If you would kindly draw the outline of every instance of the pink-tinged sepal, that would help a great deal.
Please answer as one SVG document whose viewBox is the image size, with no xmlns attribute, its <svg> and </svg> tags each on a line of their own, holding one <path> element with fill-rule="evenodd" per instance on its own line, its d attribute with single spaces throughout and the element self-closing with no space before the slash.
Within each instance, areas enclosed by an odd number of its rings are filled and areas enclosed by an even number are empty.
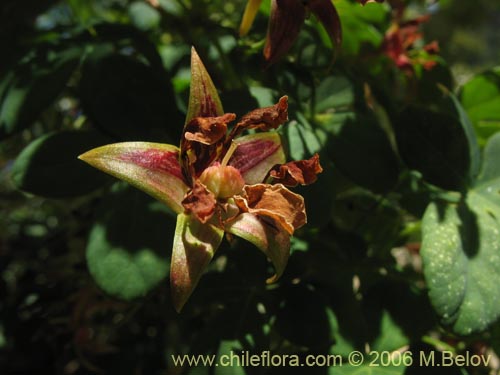
<svg viewBox="0 0 500 375">
<path fill-rule="evenodd" d="M 332 43 L 332 44 L 336 51 L 339 49 L 342 43 L 342 33 L 341 22 L 338 13 L 331 0 L 310 0 L 308 4 L 309 10 L 313 13 L 323 26 L 328 34 Z"/>
<path fill-rule="evenodd" d="M 185 124 L 188 124 L 194 117 L 214 117 L 223 115 L 223 108 L 216 88 L 203 63 L 194 48 L 191 49 L 191 81 L 188 108 Z"/>
<path fill-rule="evenodd" d="M 184 212 L 181 202 L 188 189 L 179 164 L 179 149 L 173 145 L 145 142 L 124 142 L 97 147 L 79 156 L 79 158 L 96 168 L 127 182 L 152 196 L 165 204 L 177 213 Z"/>
<path fill-rule="evenodd" d="M 275 275 L 268 279 L 267 283 L 275 282 L 283 273 L 288 261 L 290 252 L 290 235 L 285 231 L 278 228 L 250 213 L 242 213 L 234 219 L 227 222 L 225 228 L 227 232 L 244 239 L 252 243 L 264 253 L 271 261 L 275 269 Z"/>
<path fill-rule="evenodd" d="M 251 27 L 261 4 L 263 0 L 248 0 L 243 16 L 240 27 L 239 32 L 239 36 L 243 36 L 247 34 Z"/>
<path fill-rule="evenodd" d="M 274 63 L 286 54 L 297 38 L 298 34 L 306 16 L 306 10 L 302 1 L 294 0 L 271 0 L 271 11 L 268 30 L 264 50 L 264 56 L 269 65 Z"/>
<path fill-rule="evenodd" d="M 275 132 L 270 132 L 266 133 L 260 133 L 244 136 L 239 138 L 235 141 L 238 145 L 229 161 L 229 164 L 239 170 L 246 184 L 251 185 L 263 182 L 272 167 L 278 164 L 283 164 L 286 160 L 279 134 Z"/>
<path fill-rule="evenodd" d="M 178 214 L 176 228 L 174 238 L 171 262 L 170 277 L 171 293 L 174 306 L 177 312 L 180 312 L 196 286 L 206 268 L 213 257 L 223 238 L 224 231 L 209 224 L 203 224 L 199 221 L 190 215 L 184 214 Z"/>
</svg>

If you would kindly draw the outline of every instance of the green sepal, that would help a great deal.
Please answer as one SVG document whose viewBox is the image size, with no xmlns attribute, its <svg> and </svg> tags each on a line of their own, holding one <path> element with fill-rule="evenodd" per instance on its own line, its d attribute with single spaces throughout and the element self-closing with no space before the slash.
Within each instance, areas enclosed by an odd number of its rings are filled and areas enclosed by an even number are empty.
<svg viewBox="0 0 500 375">
<path fill-rule="evenodd" d="M 279 231 L 267 225 L 255 216 L 249 213 L 242 213 L 233 220 L 227 223 L 225 228 L 226 232 L 233 234 L 250 242 L 262 251 L 271 261 L 275 269 L 276 274 L 265 282 L 271 283 L 276 281 L 282 275 L 287 264 L 290 252 L 290 236 L 284 231 Z"/>
<path fill-rule="evenodd" d="M 203 63 L 194 48 L 191 49 L 191 81 L 188 107 L 185 124 L 188 124 L 194 117 L 213 117 L 222 115 L 224 113 L 220 98 L 214 84 Z"/>
<path fill-rule="evenodd" d="M 180 312 L 196 286 L 206 268 L 213 257 L 223 238 L 224 231 L 210 224 L 203 224 L 190 215 L 182 213 L 177 216 L 177 220 L 172 253 L 170 276 L 171 293 L 174 306 L 177 312 Z"/>
</svg>

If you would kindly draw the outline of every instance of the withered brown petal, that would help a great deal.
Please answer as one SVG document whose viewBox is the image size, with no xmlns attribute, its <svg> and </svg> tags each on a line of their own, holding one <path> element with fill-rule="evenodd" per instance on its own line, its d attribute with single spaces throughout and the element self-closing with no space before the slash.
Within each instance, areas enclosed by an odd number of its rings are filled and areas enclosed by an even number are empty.
<svg viewBox="0 0 500 375">
<path fill-rule="evenodd" d="M 225 136 L 227 129 L 227 124 L 236 118 L 235 114 L 228 113 L 221 116 L 213 117 L 194 117 L 186 126 L 184 132 L 184 138 L 188 141 L 193 141 L 208 145 L 212 145 L 219 141 Z"/>
<path fill-rule="evenodd" d="M 306 185 L 313 183 L 317 180 L 317 175 L 323 171 L 319 161 L 319 156 L 317 153 L 309 159 L 289 162 L 285 164 L 275 166 L 270 172 L 270 176 L 274 178 L 278 182 L 286 186 L 296 186 L 297 184 Z"/>
<path fill-rule="evenodd" d="M 286 54 L 295 41 L 299 33 L 301 27 L 304 22 L 306 14 L 305 7 L 301 1 L 295 0 L 271 0 L 271 10 L 269 23 L 264 51 L 264 56 L 269 65 L 274 63 Z"/>
<path fill-rule="evenodd" d="M 288 96 L 284 96 L 279 99 L 278 103 L 272 106 L 256 109 L 244 115 L 236 125 L 228 138 L 231 139 L 238 135 L 245 130 L 250 129 L 257 129 L 263 131 L 267 131 L 277 128 L 288 120 Z"/>
<path fill-rule="evenodd" d="M 182 202 L 182 204 L 185 209 L 186 213 L 190 213 L 194 215 L 201 223 L 206 223 L 213 215 L 215 211 L 216 205 L 216 200 L 214 194 L 209 190 L 200 182 L 196 180 L 192 189 L 185 197 Z"/>
<path fill-rule="evenodd" d="M 282 184 L 271 185 L 267 184 L 258 184 L 254 185 L 249 185 L 245 186 L 242 196 L 234 196 L 235 202 L 242 212 L 248 212 L 264 219 L 269 219 L 275 224 L 286 231 L 288 234 L 293 235 L 294 231 L 304 225 L 307 221 L 304 201 L 303 197 L 290 191 Z"/>
</svg>

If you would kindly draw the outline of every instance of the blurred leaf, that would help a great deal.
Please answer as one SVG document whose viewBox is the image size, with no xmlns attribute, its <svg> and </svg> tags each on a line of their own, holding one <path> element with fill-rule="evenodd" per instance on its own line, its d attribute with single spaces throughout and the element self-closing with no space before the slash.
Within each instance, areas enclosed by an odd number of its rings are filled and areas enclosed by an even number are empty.
<svg viewBox="0 0 500 375">
<path fill-rule="evenodd" d="M 111 179 L 78 160 L 78 155 L 84 151 L 109 142 L 106 138 L 94 131 L 65 131 L 67 132 L 51 133 L 37 139 L 27 146 L 16 159 L 11 172 L 12 180 L 17 188 L 31 193 L 48 197 L 57 198 L 76 196 L 88 193 L 102 186 Z"/>
<path fill-rule="evenodd" d="M 183 123 L 180 114 L 177 109 L 172 88 L 164 73 L 130 56 L 108 53 L 104 46 L 97 45 L 85 62 L 80 83 L 80 93 L 84 110 L 97 127 L 107 134 L 121 140 L 144 140 L 169 141 L 169 135 L 176 138 L 181 131 Z"/>
<path fill-rule="evenodd" d="M 373 49 L 378 47 L 381 43 L 383 39 L 383 34 L 376 26 L 383 26 L 386 21 L 389 11 L 387 7 L 382 4 L 366 4 L 363 8 L 356 3 L 345 0 L 337 0 L 335 4 L 341 20 L 343 40 L 341 54 L 350 56 L 358 54 L 363 47 L 367 45 Z"/>
<path fill-rule="evenodd" d="M 455 190 L 463 189 L 468 184 L 471 161 L 471 152 L 465 132 L 461 122 L 452 116 L 417 107 L 408 107 L 398 117 L 394 124 L 400 154 L 408 166 L 421 172 L 425 180 L 444 189 Z"/>
<path fill-rule="evenodd" d="M 129 6 L 129 15 L 131 19 L 133 24 L 140 30 L 147 31 L 158 27 L 161 21 L 161 17 L 158 11 L 149 5 L 145 2 L 137 1 L 133 1 Z"/>
<path fill-rule="evenodd" d="M 335 372 L 331 372 L 331 374 L 348 375 L 403 375 L 407 369 L 404 365 L 398 366 L 383 366 L 377 367 L 370 365 L 370 361 L 365 361 L 367 362 L 360 366 L 356 366 L 344 365 L 339 367 L 335 367 Z"/>
<path fill-rule="evenodd" d="M 394 187 L 399 174 L 399 164 L 398 160 L 387 135 L 378 122 L 375 116 L 365 108 L 360 108 L 354 112 L 357 100 L 362 94 L 361 88 L 343 76 L 334 76 L 326 79 L 320 83 L 317 89 L 314 105 L 315 119 L 319 126 L 316 132 L 320 144 L 324 145 L 324 152 L 329 156 L 341 173 L 357 184 L 377 192 L 384 192 Z"/>
<path fill-rule="evenodd" d="M 441 100 L 443 95 L 442 87 L 444 87 L 451 91 L 453 90 L 454 84 L 453 77 L 450 69 L 440 58 L 436 65 L 429 69 L 423 69 L 418 75 L 418 83 L 417 88 L 418 94 L 418 98 L 421 103 L 431 105 Z"/>
<path fill-rule="evenodd" d="M 484 330 L 500 316 L 500 309 L 497 302 L 500 297 L 500 275 L 498 271 L 500 264 L 498 234 L 500 230 L 500 170 L 498 166 L 498 160 L 500 156 L 500 134 L 490 139 L 485 149 L 482 172 L 464 199 L 457 205 L 438 202 L 431 203 L 426 212 L 422 223 L 423 239 L 421 253 L 424 264 L 424 272 L 430 291 L 430 298 L 443 324 L 451 327 L 456 334 L 466 335 Z"/>
<path fill-rule="evenodd" d="M 282 336 L 297 345 L 304 346 L 309 348 L 322 349 L 329 347 L 332 343 L 331 331 L 329 315 L 327 313 L 326 305 L 319 294 L 309 287 L 301 284 L 301 285 L 290 286 L 284 290 L 284 299 L 276 316 L 275 326 Z M 306 318 L 307 324 L 303 323 Z"/>
<path fill-rule="evenodd" d="M 328 133 L 327 151 L 335 165 L 346 176 L 354 182 L 375 192 L 384 192 L 393 188 L 397 181 L 399 173 L 399 163 L 386 134 L 379 126 L 375 118 L 370 115 L 355 115 L 351 113 L 347 114 L 332 115 L 329 120 L 322 124 L 323 129 Z"/>
<path fill-rule="evenodd" d="M 169 212 L 165 206 L 149 197 L 145 194 L 123 184 L 115 184 L 111 194 L 107 196 L 97 214 L 97 221 L 90 232 L 86 252 L 87 264 L 90 272 L 96 282 L 105 292 L 114 297 L 126 300 L 130 300 L 144 296 L 161 282 L 167 283 L 166 277 L 169 270 L 169 261 L 175 225 L 175 217 Z"/>
<path fill-rule="evenodd" d="M 30 58 L 17 66 L 10 74 L 5 75 L 0 85 L 0 139 L 7 137 L 28 127 L 34 123 L 42 112 L 54 101 L 64 88 L 79 62 L 82 52 L 80 47 L 71 47 L 62 51 L 44 50 L 34 51 Z"/>
<path fill-rule="evenodd" d="M 318 113 L 333 111 L 337 112 L 340 110 L 346 111 L 352 108 L 355 98 L 355 89 L 353 84 L 345 76 L 331 76 L 321 81 L 316 90 L 316 96 L 315 111 Z"/>
<path fill-rule="evenodd" d="M 236 354 L 239 354 L 243 352 L 243 348 L 238 340 L 222 340 L 219 346 L 217 354 L 217 358 L 221 358 L 222 355 L 226 355 L 226 358 L 230 358 Z M 247 374 L 244 367 L 237 364 L 240 362 L 234 361 L 233 365 L 229 367 L 230 371 L 225 370 L 223 366 L 216 367 L 213 375 L 226 375 L 230 372 L 231 375 L 243 375 Z"/>
<path fill-rule="evenodd" d="M 394 247 L 399 237 L 399 233 L 402 227 L 403 219 L 396 205 L 385 199 L 378 197 L 370 192 L 359 189 L 353 189 L 339 195 L 336 199 L 333 206 L 333 220 L 338 228 L 343 230 L 360 234 L 368 244 L 371 244 L 372 249 L 378 252 L 383 251 L 380 255 L 384 254 Z"/>
<path fill-rule="evenodd" d="M 460 93 L 460 99 L 472 122 L 478 137 L 479 142 L 483 147 L 487 139 L 500 129 L 500 68 L 496 68 L 476 76 L 463 86 Z"/>
</svg>

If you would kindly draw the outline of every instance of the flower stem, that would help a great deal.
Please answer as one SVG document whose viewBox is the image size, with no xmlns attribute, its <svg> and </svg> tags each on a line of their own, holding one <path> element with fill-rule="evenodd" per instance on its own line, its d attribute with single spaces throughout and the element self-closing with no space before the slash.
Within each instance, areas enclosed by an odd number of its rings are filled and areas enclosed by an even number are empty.
<svg viewBox="0 0 500 375">
<path fill-rule="evenodd" d="M 233 141 L 232 141 L 229 148 L 224 157 L 221 164 L 222 167 L 225 167 L 229 161 L 229 160 L 238 146 L 238 144 Z"/>
</svg>

